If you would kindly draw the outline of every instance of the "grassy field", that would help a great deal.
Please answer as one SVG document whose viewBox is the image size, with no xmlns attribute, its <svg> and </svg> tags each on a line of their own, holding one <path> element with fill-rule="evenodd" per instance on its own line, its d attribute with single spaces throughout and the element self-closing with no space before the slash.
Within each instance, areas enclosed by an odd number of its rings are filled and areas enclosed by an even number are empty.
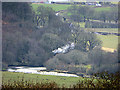
<svg viewBox="0 0 120 90">
<path fill-rule="evenodd" d="M 118 36 L 112 35 L 97 35 L 98 38 L 103 42 L 102 45 L 103 47 L 110 48 L 117 49 L 118 45 Z"/>
<path fill-rule="evenodd" d="M 52 10 L 58 11 L 62 10 L 66 10 L 67 8 L 71 6 L 72 5 L 59 4 L 44 4 L 40 3 L 36 4 L 34 3 L 32 4 L 33 10 L 37 10 L 37 9 L 40 5 L 44 5 L 46 7 L 50 7 L 54 9 Z M 98 7 L 94 9 L 97 11 L 108 11 L 112 8 L 110 7 Z M 93 7 L 92 5 L 91 7 Z M 83 4 L 83 6 L 84 6 L 84 5 Z"/>
<path fill-rule="evenodd" d="M 111 10 L 111 7 L 98 7 L 94 9 L 99 12 L 100 11 L 107 11 Z"/>
<path fill-rule="evenodd" d="M 118 4 L 118 2 L 110 2 L 113 4 Z"/>
<path fill-rule="evenodd" d="M 84 22 L 80 22 L 80 27 L 85 28 L 85 23 Z"/>
<path fill-rule="evenodd" d="M 118 32 L 118 28 L 85 28 L 85 30 L 95 32 L 103 32 L 114 33 L 120 33 L 120 32 Z"/>
<path fill-rule="evenodd" d="M 120 37 L 113 35 L 97 35 L 97 36 L 102 42 L 102 46 L 108 48 L 110 48 L 117 49 L 118 45 L 118 38 Z M 102 32 L 115 33 L 119 33 L 117 28 L 85 28 L 85 30 L 95 32 Z"/>
<path fill-rule="evenodd" d="M 77 90 L 81 88 L 112 88 L 110 89 L 115 88 L 119 88 L 120 86 L 119 82 L 120 78 L 119 79 L 120 73 L 110 74 L 108 74 L 107 72 L 105 73 L 96 74 L 103 77 L 108 77 L 103 79 L 102 78 L 100 79 L 90 78 L 86 78 L 82 79 L 84 78 L 67 77 L 50 76 L 45 75 L 29 74 L 18 73 L 8 72 L 3 72 L 3 78 L 2 89 L 9 90 L 7 89 L 12 90 L 14 89 L 12 88 L 16 89 L 14 88 L 21 88 L 19 89 L 28 88 L 32 88 L 36 89 L 45 88 L 77 88 Z M 57 83 L 55 83 L 51 81 L 55 81 Z"/>
<path fill-rule="evenodd" d="M 64 85 L 67 87 L 70 87 L 68 86 L 76 84 L 79 80 L 83 80 L 83 78 L 81 77 L 71 77 L 57 76 L 46 75 L 34 74 L 28 74 L 22 73 L 8 72 L 4 72 L 2 73 L 3 79 L 3 85 L 5 83 L 9 83 L 7 82 L 12 83 L 15 81 L 20 81 L 23 77 L 24 81 L 28 81 L 32 83 L 33 82 L 34 83 L 39 82 L 37 83 L 44 82 L 55 81 L 57 84 L 61 86 Z"/>
<path fill-rule="evenodd" d="M 33 10 L 37 10 L 37 9 L 40 5 L 44 5 L 46 7 L 50 7 L 54 9 L 52 10 L 58 11 L 62 10 L 66 10 L 67 8 L 71 6 L 72 5 L 68 5 L 58 4 L 43 4 L 39 3 L 41 4 L 32 4 Z"/>
</svg>

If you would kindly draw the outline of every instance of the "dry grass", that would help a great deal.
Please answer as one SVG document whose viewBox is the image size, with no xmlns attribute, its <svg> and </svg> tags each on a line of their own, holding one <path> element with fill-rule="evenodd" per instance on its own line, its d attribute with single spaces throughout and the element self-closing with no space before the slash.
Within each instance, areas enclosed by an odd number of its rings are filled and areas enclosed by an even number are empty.
<svg viewBox="0 0 120 90">
<path fill-rule="evenodd" d="M 103 47 L 101 47 L 101 49 L 107 52 L 111 52 L 112 53 L 116 51 L 116 49 L 109 48 Z"/>
</svg>

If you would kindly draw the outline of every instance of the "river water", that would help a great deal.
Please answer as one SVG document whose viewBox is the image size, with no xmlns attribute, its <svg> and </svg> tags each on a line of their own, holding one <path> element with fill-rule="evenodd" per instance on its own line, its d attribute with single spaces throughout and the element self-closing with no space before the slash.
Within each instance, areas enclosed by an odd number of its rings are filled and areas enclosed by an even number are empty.
<svg viewBox="0 0 120 90">
<path fill-rule="evenodd" d="M 13 67 L 8 69 L 9 72 L 19 72 L 28 73 L 35 74 L 48 75 L 62 76 L 71 77 L 80 77 L 74 74 L 61 73 L 55 72 L 48 72 L 46 71 L 46 67 L 26 67 L 22 66 L 20 67 Z M 43 72 L 43 70 L 44 70 L 44 71 Z"/>
</svg>

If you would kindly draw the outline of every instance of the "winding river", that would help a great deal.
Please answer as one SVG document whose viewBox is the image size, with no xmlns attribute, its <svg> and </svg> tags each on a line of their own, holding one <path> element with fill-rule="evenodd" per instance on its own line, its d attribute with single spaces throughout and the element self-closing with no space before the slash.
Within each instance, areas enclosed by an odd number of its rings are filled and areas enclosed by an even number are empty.
<svg viewBox="0 0 120 90">
<path fill-rule="evenodd" d="M 19 67 L 12 67 L 7 70 L 10 72 L 19 72 L 28 73 L 35 74 L 48 75 L 62 76 L 71 77 L 80 77 L 74 74 L 69 74 L 65 73 L 51 72 L 53 71 L 49 72 L 45 71 L 47 70 L 46 67 L 27 67 L 21 66 Z"/>
</svg>

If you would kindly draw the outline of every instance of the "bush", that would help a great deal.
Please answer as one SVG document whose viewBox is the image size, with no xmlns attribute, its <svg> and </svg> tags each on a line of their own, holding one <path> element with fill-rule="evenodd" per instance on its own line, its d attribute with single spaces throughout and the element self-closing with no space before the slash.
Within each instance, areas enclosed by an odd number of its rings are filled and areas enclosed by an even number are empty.
<svg viewBox="0 0 120 90">
<path fill-rule="evenodd" d="M 100 46 L 101 44 L 101 42 L 94 33 L 86 32 L 83 30 L 82 30 L 77 33 L 79 33 L 77 37 L 77 40 L 75 49 L 80 50 L 85 52 L 90 51 L 96 46 Z"/>
<path fill-rule="evenodd" d="M 92 67 L 90 71 L 89 70 L 89 74 L 94 73 L 99 71 L 100 72 L 106 71 L 110 72 L 114 72 L 118 71 L 119 64 L 118 63 L 118 54 L 116 53 L 104 52 L 106 51 L 101 50 L 101 48 L 96 48 L 94 49 L 88 53 L 88 56 L 90 60 L 89 63 L 92 64 Z"/>
<path fill-rule="evenodd" d="M 108 89 L 109 88 L 114 89 L 112 88 L 117 89 L 119 89 L 120 87 L 120 81 L 119 83 L 120 77 L 120 72 L 112 73 L 104 72 L 100 72 L 102 73 L 97 73 L 93 75 L 96 76 L 91 78 L 91 79 L 84 78 L 84 80 L 80 80 L 77 84 L 72 87 L 77 88 L 104 88 Z M 95 79 L 95 77 L 99 77 L 99 79 Z"/>
<path fill-rule="evenodd" d="M 52 70 L 58 69 L 59 70 L 66 70 L 73 73 L 74 71 L 74 73 L 79 72 L 84 72 L 85 73 L 86 72 L 86 68 L 82 67 L 76 67 L 78 64 L 78 66 L 82 64 L 85 65 L 83 64 L 87 64 L 88 60 L 88 57 L 86 53 L 84 52 L 82 52 L 78 50 L 73 50 L 65 54 L 59 54 L 48 60 L 45 64 L 45 67 L 46 65 L 47 69 Z"/>
<path fill-rule="evenodd" d="M 118 28 L 118 24 L 107 23 L 97 22 L 86 22 L 85 24 L 85 28 Z"/>
</svg>

